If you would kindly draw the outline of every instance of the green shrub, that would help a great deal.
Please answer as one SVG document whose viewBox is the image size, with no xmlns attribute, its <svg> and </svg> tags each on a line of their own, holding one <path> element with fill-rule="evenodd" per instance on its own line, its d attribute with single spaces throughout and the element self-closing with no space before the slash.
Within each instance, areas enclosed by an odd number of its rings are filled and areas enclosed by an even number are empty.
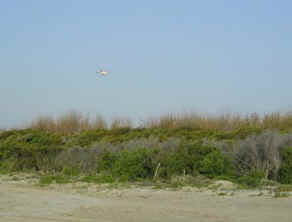
<svg viewBox="0 0 292 222">
<path fill-rule="evenodd" d="M 71 177 L 65 176 L 67 175 L 63 175 L 59 174 L 61 175 L 56 175 L 53 177 L 54 181 L 58 184 L 63 184 L 70 183 L 72 182 Z"/>
<path fill-rule="evenodd" d="M 279 182 L 285 184 L 292 184 L 292 147 L 288 147 L 288 148 L 283 149 L 281 153 L 282 163 L 282 164 L 279 170 L 278 179 Z"/>
<path fill-rule="evenodd" d="M 186 173 L 191 174 L 192 168 L 190 164 L 186 161 L 186 154 L 182 152 L 181 153 L 177 152 L 172 152 L 174 153 L 164 153 L 161 160 L 161 166 L 158 173 L 159 177 L 165 178 L 167 179 L 171 178 L 172 175 L 182 175 Z"/>
<path fill-rule="evenodd" d="M 8 159 L 0 161 L 0 174 L 6 174 L 13 171 L 14 166 L 15 162 L 14 164 L 15 161 L 10 159 Z"/>
<path fill-rule="evenodd" d="M 220 151 L 216 150 L 206 155 L 202 161 L 200 162 L 200 166 L 199 170 L 201 174 L 207 175 L 208 177 L 212 177 L 225 175 L 232 170 L 231 167 L 232 169 L 231 161 L 224 156 Z"/>
<path fill-rule="evenodd" d="M 76 167 L 67 167 L 63 168 L 62 173 L 66 176 L 72 176 L 70 177 L 74 176 L 78 176 L 80 173 L 80 172 L 79 168 L 75 166 Z"/>
<path fill-rule="evenodd" d="M 58 184 L 63 184 L 72 182 L 70 178 L 71 177 L 68 177 L 64 175 L 58 174 L 60 175 L 49 175 L 41 176 L 39 182 L 40 185 L 48 185 L 54 182 Z"/>
<path fill-rule="evenodd" d="M 273 197 L 276 198 L 285 198 L 290 197 L 290 194 L 288 193 L 283 192 L 285 193 L 277 191 L 276 191 L 275 192 Z"/>
<path fill-rule="evenodd" d="M 58 135 L 54 133 L 51 133 L 39 131 L 33 131 L 29 134 L 26 134 L 19 138 L 20 141 L 23 142 L 31 144 L 36 144 L 46 146 L 58 145 L 62 145 L 63 144 L 61 136 Z"/>
<path fill-rule="evenodd" d="M 45 175 L 47 176 L 41 176 L 39 181 L 40 185 L 48 185 L 52 183 L 53 183 L 54 179 L 54 177 L 50 175 Z"/>
<path fill-rule="evenodd" d="M 114 163 L 112 171 L 114 175 L 122 179 L 122 180 L 133 181 L 140 179 L 153 178 L 155 165 L 153 162 L 153 156 L 158 153 L 157 152 L 157 151 L 153 149 L 148 149 L 143 148 L 132 151 L 128 151 L 126 150 L 119 153 L 117 158 L 115 162 Z"/>
<path fill-rule="evenodd" d="M 81 174 L 90 176 L 88 180 L 92 180 L 97 182 L 118 180 L 132 181 L 149 179 L 151 181 L 156 173 L 155 179 L 170 181 L 173 177 L 202 175 L 209 178 L 216 178 L 223 177 L 235 179 L 247 186 L 257 186 L 263 176 L 253 172 L 263 172 L 266 179 L 276 179 L 282 183 L 292 183 L 292 148 L 283 149 L 283 147 L 291 146 L 292 137 L 288 134 L 284 135 L 279 132 L 270 130 L 259 134 L 263 129 L 254 125 L 243 124 L 234 129 L 213 127 L 192 127 L 185 125 L 170 127 L 158 127 L 140 128 L 120 127 L 112 129 L 89 129 L 64 136 L 52 131 L 48 132 L 44 130 L 30 129 L 5 131 L 0 133 L 0 171 L 4 172 L 28 170 L 44 171 L 48 173 L 60 173 L 67 179 Z M 62 183 L 63 179 L 56 177 L 52 180 Z M 227 159 L 227 153 L 231 157 Z M 238 141 L 239 138 L 246 138 Z M 100 176 L 91 176 L 95 174 Z"/>
<path fill-rule="evenodd" d="M 43 170 L 48 170 L 53 167 L 54 157 L 64 148 L 59 145 L 54 145 L 54 143 L 59 143 L 54 140 L 48 139 L 42 139 L 29 135 L 20 135 L 22 136 L 15 135 L 11 135 L 4 140 L 0 144 L 0 161 L 7 161 L 7 160 L 11 161 L 11 170 L 22 170 L 26 169 Z"/>
<path fill-rule="evenodd" d="M 292 192 L 292 185 L 288 184 L 290 185 L 284 184 L 286 185 L 281 185 L 277 187 L 276 191 L 281 192 Z"/>
<path fill-rule="evenodd" d="M 84 146 L 88 146 L 95 142 L 97 142 L 99 141 L 106 136 L 107 131 L 105 129 L 102 129 L 98 130 L 88 130 L 80 133 L 80 135 L 77 135 L 76 141 L 76 145 L 84 147 Z"/>
<path fill-rule="evenodd" d="M 111 152 L 107 150 L 104 150 L 99 156 L 97 162 L 97 171 L 98 173 L 103 172 L 112 172 L 113 166 L 114 168 L 115 163 L 119 157 L 118 154 L 118 153 Z"/>
<path fill-rule="evenodd" d="M 208 146 L 203 145 L 202 142 L 197 142 L 195 143 L 187 143 L 183 144 L 178 148 L 172 152 L 163 152 L 161 159 L 161 167 L 159 175 L 163 178 L 169 178 L 174 175 L 191 175 L 195 176 L 199 173 L 211 177 L 223 175 L 228 173 L 232 168 L 231 161 L 224 156 L 216 147 Z"/>
<path fill-rule="evenodd" d="M 98 183 L 96 184 L 103 183 L 111 183 L 115 182 L 115 180 L 113 176 L 111 174 L 101 173 L 102 174 L 94 175 L 90 175 L 84 176 L 81 180 L 82 182 L 93 183 Z"/>
<path fill-rule="evenodd" d="M 5 140 L 11 136 L 15 136 L 15 137 L 31 133 L 34 130 L 28 129 L 20 130 L 16 129 L 14 130 L 10 130 L 4 131 L 0 133 L 0 141 L 4 141 Z"/>
<path fill-rule="evenodd" d="M 253 188 L 257 187 L 261 185 L 261 182 L 264 177 L 264 173 L 262 172 L 252 172 L 248 175 L 242 176 L 237 179 L 236 181 L 240 184 L 241 184 L 247 187 Z"/>
</svg>

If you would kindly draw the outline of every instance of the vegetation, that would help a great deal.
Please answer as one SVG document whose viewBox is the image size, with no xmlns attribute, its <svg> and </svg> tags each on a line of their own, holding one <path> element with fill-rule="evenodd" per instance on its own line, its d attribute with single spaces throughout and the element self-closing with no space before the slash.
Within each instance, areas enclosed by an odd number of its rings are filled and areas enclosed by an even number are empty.
<svg viewBox="0 0 292 222">
<path fill-rule="evenodd" d="M 292 114 L 281 115 L 276 113 L 263 116 L 253 114 L 245 117 L 228 115 L 213 117 L 203 117 L 195 114 L 175 115 L 169 115 L 156 119 L 150 119 L 135 128 L 129 119 L 116 118 L 110 125 L 99 115 L 94 121 L 73 111 L 56 119 L 45 117 L 39 118 L 28 127 L 24 129 L 5 130 L 0 132 L 0 172 L 29 171 L 36 171 L 45 174 L 41 178 L 41 184 L 48 184 L 52 182 L 61 183 L 69 182 L 75 177 L 79 177 L 83 181 L 99 183 L 110 183 L 120 181 L 151 181 L 157 183 L 169 183 L 176 186 L 185 181 L 195 184 L 200 184 L 196 178 L 224 178 L 248 187 L 256 187 L 264 181 L 271 180 L 286 184 L 292 184 L 292 134 L 290 134 L 292 127 Z"/>
</svg>

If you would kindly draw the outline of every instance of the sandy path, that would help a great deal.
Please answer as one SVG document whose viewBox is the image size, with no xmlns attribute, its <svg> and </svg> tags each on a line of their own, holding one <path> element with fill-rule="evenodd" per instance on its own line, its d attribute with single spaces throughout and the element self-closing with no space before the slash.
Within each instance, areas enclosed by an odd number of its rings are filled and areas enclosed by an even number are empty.
<svg viewBox="0 0 292 222">
<path fill-rule="evenodd" d="M 94 221 L 103 222 L 138 222 L 136 221 L 146 222 L 159 221 L 172 222 L 176 221 L 185 222 L 197 221 L 202 222 L 256 222 L 260 221 L 267 222 L 292 222 L 292 198 L 281 198 L 277 199 L 269 197 L 252 197 L 244 193 L 240 193 L 230 197 L 224 196 L 215 196 L 205 192 L 168 191 L 164 190 L 155 190 L 138 188 L 114 192 L 100 193 L 96 193 L 91 195 L 65 192 L 36 188 L 32 186 L 24 186 L 9 184 L 0 184 L 0 222 L 16 222 L 20 221 L 29 222 L 34 222 L 38 221 L 49 222 L 57 221 L 64 222 L 90 222 Z"/>
</svg>

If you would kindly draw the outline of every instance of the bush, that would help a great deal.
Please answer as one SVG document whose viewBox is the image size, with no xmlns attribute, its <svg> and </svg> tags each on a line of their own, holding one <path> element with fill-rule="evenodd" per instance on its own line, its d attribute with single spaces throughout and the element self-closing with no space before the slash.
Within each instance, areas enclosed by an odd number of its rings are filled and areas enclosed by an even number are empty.
<svg viewBox="0 0 292 222">
<path fill-rule="evenodd" d="M 89 130 L 81 132 L 80 135 L 77 136 L 76 140 L 76 144 L 83 147 L 91 145 L 93 142 L 97 142 L 101 140 L 102 138 L 106 136 L 107 131 L 105 129 L 102 129 L 98 130 Z"/>
<path fill-rule="evenodd" d="M 280 183 L 287 184 L 292 184 L 292 147 L 288 147 L 284 149 L 283 149 L 281 153 L 282 160 L 282 164 L 279 171 L 278 180 Z"/>
<path fill-rule="evenodd" d="M 72 176 L 77 176 L 81 173 L 80 172 L 79 168 L 75 167 L 70 167 L 72 168 L 66 167 L 64 169 L 63 167 L 62 174 L 64 174 L 65 176 L 74 177 Z"/>
<path fill-rule="evenodd" d="M 153 162 L 153 158 L 156 153 L 157 155 L 157 150 L 153 149 L 152 150 L 143 148 L 133 151 L 128 151 L 126 150 L 119 153 L 115 162 L 114 162 L 112 171 L 114 175 L 124 180 L 134 181 L 140 179 L 153 178 L 155 165 Z"/>
<path fill-rule="evenodd" d="M 100 173 L 107 172 L 112 172 L 116 159 L 122 158 L 120 154 L 125 151 L 127 151 L 132 154 L 143 149 L 148 150 L 157 150 L 170 152 L 180 145 L 180 140 L 174 138 L 170 138 L 164 141 L 165 142 L 160 142 L 158 138 L 150 137 L 146 138 L 135 139 L 116 144 L 105 143 L 99 142 L 94 144 L 87 148 L 77 147 L 69 148 L 58 154 L 55 162 L 56 168 L 60 171 L 65 168 L 78 168 L 81 173 L 91 173 L 96 172 Z M 154 165 L 158 163 L 159 155 L 152 156 Z"/>
<path fill-rule="evenodd" d="M 67 169 L 65 168 L 72 169 L 79 169 L 77 170 L 81 173 L 87 172 L 88 174 L 96 169 L 97 159 L 101 151 L 102 150 L 96 149 L 87 149 L 79 147 L 74 147 L 65 150 L 57 155 L 55 161 L 55 166 L 58 171 L 61 171 Z"/>
<path fill-rule="evenodd" d="M 238 176 L 244 176 L 249 174 L 252 172 L 264 172 L 264 179 L 276 179 L 280 168 L 281 164 L 280 150 L 290 144 L 292 144 L 292 136 L 288 134 L 287 135 L 283 135 L 279 132 L 275 130 L 268 130 L 258 135 L 254 135 L 250 136 L 244 140 L 240 140 L 234 147 L 234 158 L 235 164 L 237 171 Z"/>
<path fill-rule="evenodd" d="M 84 176 L 81 180 L 82 182 L 95 183 L 111 183 L 115 182 L 115 181 L 114 177 L 110 174 L 99 174 L 97 175 L 90 175 Z"/>
<path fill-rule="evenodd" d="M 46 176 L 41 176 L 39 182 L 40 185 L 48 185 L 54 182 L 58 184 L 64 184 L 72 182 L 69 177 L 67 177 L 63 175 L 44 175 Z"/>
<path fill-rule="evenodd" d="M 40 185 L 48 185 L 52 183 L 53 183 L 54 179 L 54 177 L 50 175 L 45 175 L 47 176 L 41 176 L 39 181 Z"/>
<path fill-rule="evenodd" d="M 226 157 L 219 151 L 213 151 L 205 156 L 203 160 L 201 161 L 199 171 L 202 174 L 204 174 L 210 177 L 225 175 L 232 171 L 232 167 L 233 168 L 230 160 Z"/>
<path fill-rule="evenodd" d="M 119 157 L 118 153 L 111 152 L 108 150 L 104 150 L 100 155 L 98 158 L 97 163 L 97 171 L 98 173 L 107 172 L 112 172 L 112 171 L 114 167 L 115 163 Z"/>
<path fill-rule="evenodd" d="M 50 146 L 40 145 L 32 143 L 26 143 L 10 140 L 0 144 L 0 160 L 5 162 L 6 161 L 11 161 L 11 170 L 26 170 L 24 169 L 42 170 L 47 171 L 51 169 L 54 165 L 53 163 L 57 154 L 63 150 L 62 146 Z"/>
<path fill-rule="evenodd" d="M 209 177 L 219 176 L 228 173 L 232 167 L 231 161 L 219 150 L 216 147 L 203 145 L 203 142 L 198 142 L 194 143 L 187 143 L 183 144 L 178 148 L 172 152 L 164 152 L 161 154 L 161 168 L 159 174 L 162 178 L 169 178 L 175 175 L 197 175 L 198 173 L 203 174 Z"/>
<path fill-rule="evenodd" d="M 23 170 L 27 169 L 40 170 L 48 171 L 48 170 L 52 169 L 54 160 L 57 154 L 63 150 L 62 140 L 61 137 L 53 133 L 48 133 L 39 131 L 31 130 L 23 130 L 15 131 L 9 131 L 5 135 L 1 134 L 0 151 L 0 160 L 2 163 L 7 161 L 10 163 L 1 164 L 3 168 L 3 164 L 11 170 Z"/>
<path fill-rule="evenodd" d="M 269 130 L 259 133 L 262 129 L 255 126 L 241 126 L 233 130 L 220 130 L 211 128 L 205 129 L 187 126 L 141 128 L 117 127 L 110 129 L 99 128 L 95 129 L 90 128 L 83 132 L 76 131 L 76 134 L 63 136 L 50 131 L 32 129 L 4 131 L 0 133 L 0 168 L 2 172 L 29 170 L 44 171 L 48 173 L 60 173 L 66 177 L 75 176 L 81 174 L 91 176 L 97 181 L 110 181 L 114 178 L 133 181 L 143 179 L 157 179 L 170 181 L 174 177 L 202 175 L 209 178 L 220 177 L 233 178 L 239 178 L 239 182 L 248 186 L 255 186 L 262 177 L 266 179 L 276 179 L 282 183 L 292 183 L 292 148 L 286 148 L 292 145 L 292 136 L 288 134 L 283 134 L 275 130 Z M 256 134 L 248 136 L 252 131 Z M 235 138 L 245 138 L 238 141 Z M 97 174 L 102 176 L 92 176 Z"/>
<path fill-rule="evenodd" d="M 193 173 L 191 173 L 193 169 L 192 164 L 188 163 L 188 161 L 186 161 L 186 153 L 182 152 L 173 152 L 171 153 L 163 153 L 161 157 L 161 166 L 158 172 L 158 176 L 165 179 L 169 179 L 174 175 L 192 174 Z"/>
<path fill-rule="evenodd" d="M 264 173 L 260 172 L 252 172 L 248 175 L 247 175 L 240 177 L 236 180 L 238 183 L 250 188 L 255 188 L 259 186 L 260 184 L 261 186 L 261 182 L 264 177 Z"/>
</svg>

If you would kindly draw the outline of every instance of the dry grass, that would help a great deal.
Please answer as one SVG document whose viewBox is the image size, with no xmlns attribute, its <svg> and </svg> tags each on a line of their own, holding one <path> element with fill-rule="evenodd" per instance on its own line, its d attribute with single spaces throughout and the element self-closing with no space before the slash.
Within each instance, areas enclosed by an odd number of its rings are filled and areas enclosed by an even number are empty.
<svg viewBox="0 0 292 222">
<path fill-rule="evenodd" d="M 186 113 L 176 114 L 172 113 L 161 116 L 157 118 L 150 118 L 143 121 L 138 127 L 153 128 L 166 128 L 170 129 L 177 128 L 185 128 L 209 130 L 234 130 L 244 128 L 273 129 L 271 128 L 282 130 L 288 130 L 292 129 L 292 112 L 284 114 L 274 113 L 266 114 L 262 116 L 256 113 L 245 115 L 234 114 L 212 115 L 201 115 L 194 113 Z M 48 116 L 41 116 L 31 123 L 30 127 L 36 129 L 57 132 L 64 134 L 71 134 L 85 130 L 104 129 L 111 128 L 109 129 L 124 128 L 133 128 L 134 125 L 130 118 L 114 118 L 109 125 L 103 116 L 97 115 L 95 119 L 91 119 L 87 116 L 85 116 L 80 113 L 73 111 L 70 112 L 62 115 L 58 118 L 55 119 Z"/>
<path fill-rule="evenodd" d="M 110 127 L 111 129 L 126 128 L 131 128 L 133 127 L 133 123 L 132 123 L 131 119 L 127 118 L 118 117 L 113 119 Z"/>
<path fill-rule="evenodd" d="M 144 122 L 144 126 L 148 128 L 158 127 L 165 128 L 181 128 L 181 127 L 197 129 L 204 129 L 227 130 L 233 130 L 241 128 L 246 128 L 253 127 L 251 128 L 269 129 L 273 128 L 280 129 L 292 129 L 292 113 L 283 114 L 277 113 L 266 114 L 262 116 L 256 113 L 245 115 L 234 114 L 212 115 L 201 115 L 194 113 L 184 113 L 182 114 L 169 114 L 161 116 L 158 118 L 151 118 Z"/>
<path fill-rule="evenodd" d="M 95 119 L 93 120 L 90 119 L 89 116 L 85 116 L 75 111 L 71 111 L 71 112 L 66 113 L 55 119 L 51 117 L 45 116 L 41 116 L 31 123 L 30 128 L 46 131 L 53 132 L 57 132 L 63 134 L 73 134 L 82 131 L 86 130 L 101 129 L 105 129 L 107 128 L 107 124 L 105 120 L 102 116 L 97 115 Z"/>
</svg>

